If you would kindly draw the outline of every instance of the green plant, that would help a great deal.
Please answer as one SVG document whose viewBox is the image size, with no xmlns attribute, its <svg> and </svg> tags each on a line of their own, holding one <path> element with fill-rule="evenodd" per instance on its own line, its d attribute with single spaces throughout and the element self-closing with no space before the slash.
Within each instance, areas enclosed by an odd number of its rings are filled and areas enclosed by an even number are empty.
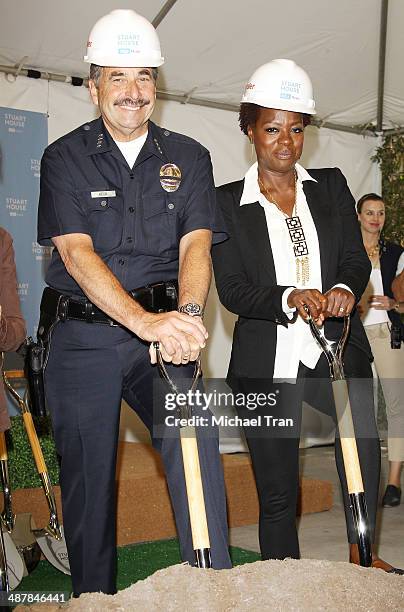
<svg viewBox="0 0 404 612">
<path fill-rule="evenodd" d="M 386 221 L 383 233 L 386 239 L 404 246 L 404 135 L 400 134 L 392 134 L 385 137 L 382 144 L 377 150 L 372 160 L 378 162 L 380 166 L 382 174 L 382 194 L 386 207 Z"/>
</svg>

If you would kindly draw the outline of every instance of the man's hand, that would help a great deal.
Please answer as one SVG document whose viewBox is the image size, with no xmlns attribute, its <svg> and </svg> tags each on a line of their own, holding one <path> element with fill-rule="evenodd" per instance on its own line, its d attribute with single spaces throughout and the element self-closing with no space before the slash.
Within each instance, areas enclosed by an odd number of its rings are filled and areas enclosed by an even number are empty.
<svg viewBox="0 0 404 612">
<path fill-rule="evenodd" d="M 176 365 L 186 365 L 190 362 L 196 361 L 200 355 L 201 349 L 191 336 L 187 335 L 187 338 L 190 344 L 193 348 L 190 353 L 182 353 L 182 358 L 177 354 L 174 356 L 168 354 L 161 343 L 159 347 L 161 355 L 164 361 L 173 363 Z M 157 359 L 156 350 L 154 347 L 153 343 L 151 343 L 149 351 L 151 364 L 157 363 Z"/>
<path fill-rule="evenodd" d="M 393 309 L 396 304 L 396 300 L 393 299 L 385 295 L 373 295 L 369 297 L 368 303 L 371 307 L 377 310 L 384 310 L 388 311 Z"/>
<path fill-rule="evenodd" d="M 355 304 L 355 296 L 349 291 L 342 287 L 334 287 L 325 293 L 328 302 L 325 314 L 325 317 L 342 317 L 350 314 Z"/>
<path fill-rule="evenodd" d="M 137 323 L 135 333 L 141 338 L 151 343 L 158 341 L 163 359 L 177 365 L 187 363 L 196 360 L 199 355 L 201 348 L 205 347 L 206 341 L 208 334 L 204 326 L 200 317 L 192 317 L 188 315 L 174 311 L 166 313 L 158 314 L 145 312 L 139 319 Z M 151 362 L 156 364 L 156 357 L 155 350 L 151 344 L 150 352 Z"/>
<path fill-rule="evenodd" d="M 301 316 L 306 322 L 309 316 L 305 309 L 307 307 L 312 318 L 318 327 L 324 323 L 324 318 L 327 307 L 328 301 L 326 296 L 316 289 L 294 289 L 288 297 L 287 301 L 289 308 L 296 308 L 300 316 Z"/>
</svg>

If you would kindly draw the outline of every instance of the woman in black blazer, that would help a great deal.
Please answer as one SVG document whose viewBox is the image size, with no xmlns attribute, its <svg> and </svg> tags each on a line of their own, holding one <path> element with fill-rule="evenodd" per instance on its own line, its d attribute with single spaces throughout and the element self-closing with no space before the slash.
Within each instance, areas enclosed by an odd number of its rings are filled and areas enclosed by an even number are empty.
<svg viewBox="0 0 404 612">
<path fill-rule="evenodd" d="M 326 379 L 329 391 L 329 372 L 325 357 L 312 338 L 307 321 L 306 307 L 318 326 L 324 326 L 327 339 L 337 339 L 341 336 L 343 315 L 352 314 L 351 332 L 345 351 L 345 372 L 350 378 L 350 396 L 372 534 L 375 523 L 380 464 L 380 448 L 373 410 L 371 360 L 370 347 L 355 308 L 368 282 L 370 266 L 362 241 L 353 198 L 339 169 L 306 170 L 297 163 L 302 153 L 305 126 L 315 112 L 311 82 L 306 73 L 291 60 L 275 60 L 257 69 L 246 86 L 240 109 L 240 126 L 255 148 L 257 162 L 248 171 L 244 179 L 217 188 L 218 203 L 227 224 L 228 240 L 214 247 L 212 252 L 216 283 L 220 299 L 226 308 L 240 317 L 235 325 L 228 381 L 234 392 L 262 399 L 254 412 L 242 407 L 237 408 L 239 415 L 246 420 L 244 429 L 252 460 L 260 504 L 259 534 L 262 559 L 300 558 L 295 518 L 298 489 L 298 457 L 302 396 L 309 381 L 317 385 Z M 358 563 L 356 536 L 350 512 L 340 442 L 336 439 L 336 460 L 344 496 L 351 561 Z M 373 554 L 373 566 L 402 573 Z M 276 399 L 276 406 L 262 405 L 264 397 Z M 329 411 L 330 401 L 325 401 L 322 410 Z"/>
</svg>

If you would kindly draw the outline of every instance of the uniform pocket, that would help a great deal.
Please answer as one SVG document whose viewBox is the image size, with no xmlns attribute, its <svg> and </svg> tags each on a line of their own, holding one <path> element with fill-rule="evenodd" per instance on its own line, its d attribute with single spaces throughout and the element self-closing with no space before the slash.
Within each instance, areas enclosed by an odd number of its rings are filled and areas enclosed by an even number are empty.
<svg viewBox="0 0 404 612">
<path fill-rule="evenodd" d="M 96 251 L 109 251 L 114 249 L 121 244 L 123 231 L 123 200 L 119 191 L 114 191 L 117 195 L 113 196 L 97 195 L 114 192 L 106 189 L 90 189 L 78 192 L 78 197 L 83 207 L 87 214 L 90 234 Z"/>
<path fill-rule="evenodd" d="M 173 194 L 160 193 L 155 195 L 150 195 L 144 198 L 143 203 L 143 211 L 141 235 L 138 235 L 137 245 L 142 245 L 142 251 L 157 255 L 164 255 L 164 251 L 170 251 L 178 249 L 179 237 L 179 224 L 185 203 L 184 197 Z"/>
</svg>

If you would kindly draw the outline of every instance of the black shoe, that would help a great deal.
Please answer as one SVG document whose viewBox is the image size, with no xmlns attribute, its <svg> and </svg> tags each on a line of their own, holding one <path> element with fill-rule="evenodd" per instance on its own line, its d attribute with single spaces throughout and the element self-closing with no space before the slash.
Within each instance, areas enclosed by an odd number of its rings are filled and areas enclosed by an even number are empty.
<svg viewBox="0 0 404 612">
<path fill-rule="evenodd" d="M 394 507 L 399 505 L 401 501 L 401 489 L 393 485 L 387 485 L 385 493 L 382 500 L 382 507 Z"/>
</svg>

